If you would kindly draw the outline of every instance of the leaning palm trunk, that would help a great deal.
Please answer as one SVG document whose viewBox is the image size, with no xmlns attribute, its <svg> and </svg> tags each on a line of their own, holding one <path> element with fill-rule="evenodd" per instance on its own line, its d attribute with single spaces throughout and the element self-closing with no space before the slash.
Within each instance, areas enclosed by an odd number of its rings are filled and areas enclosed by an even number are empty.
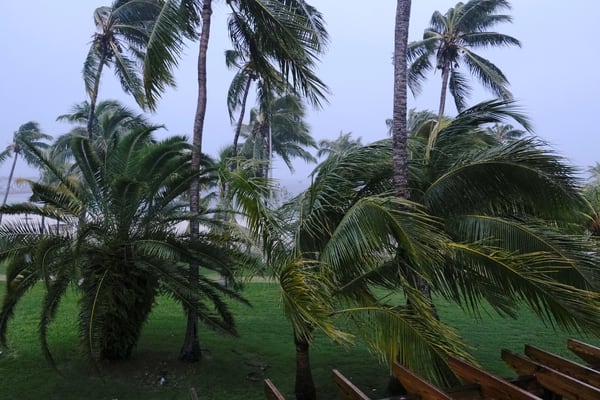
<svg viewBox="0 0 600 400">
<path fill-rule="evenodd" d="M 196 171 L 200 170 L 200 157 L 202 149 L 203 128 L 206 111 L 207 99 L 207 68 L 206 64 L 212 11 L 211 0 L 204 0 L 202 7 L 202 27 L 199 47 L 198 64 L 198 98 L 194 126 L 192 156 L 192 169 Z M 187 326 L 183 345 L 178 358 L 183 361 L 194 362 L 199 360 L 201 356 L 198 334 L 198 318 L 193 301 L 187 310 Z M 199 194 L 200 190 L 198 178 L 194 178 L 190 186 L 190 211 L 193 216 L 199 212 Z M 191 262 L 189 266 L 189 282 L 193 292 L 198 290 L 199 266 L 198 262 Z M 195 242 L 199 237 L 199 222 L 195 220 L 190 220 L 190 239 Z"/>
<path fill-rule="evenodd" d="M 252 81 L 250 77 L 246 83 L 240 107 L 240 114 L 238 120 L 236 124 L 236 129 L 234 135 L 233 145 L 232 152 L 232 157 L 234 161 L 236 169 L 238 164 L 236 159 L 237 155 L 238 143 L 241 130 L 245 113 L 247 98 L 248 97 Z"/>
<path fill-rule="evenodd" d="M 442 70 L 442 84 L 440 97 L 440 101 L 438 115 L 438 122 L 442 120 L 445 110 L 445 106 L 446 102 L 447 92 L 448 85 L 450 73 L 450 65 L 443 65 Z"/>
<path fill-rule="evenodd" d="M 98 66 L 98 70 L 96 75 L 94 78 L 94 84 L 92 90 L 90 94 L 90 99 L 88 116 L 87 123 L 87 131 L 88 139 L 93 140 L 93 132 L 95 117 L 95 111 L 99 88 L 102 71 L 107 58 L 106 54 L 106 50 L 103 50 L 102 56 Z"/>
</svg>

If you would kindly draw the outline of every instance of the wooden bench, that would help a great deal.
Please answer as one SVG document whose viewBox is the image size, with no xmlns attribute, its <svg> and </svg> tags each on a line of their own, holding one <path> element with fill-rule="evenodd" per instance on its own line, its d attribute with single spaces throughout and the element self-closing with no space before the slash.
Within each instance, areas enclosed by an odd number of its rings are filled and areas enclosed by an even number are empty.
<svg viewBox="0 0 600 400">
<path fill-rule="evenodd" d="M 394 362 L 392 370 L 393 375 L 401 384 L 407 390 L 408 394 L 420 396 L 421 400 L 452 400 L 452 397 L 449 396 L 440 389 L 420 377 L 405 367 L 396 362 Z"/>
<path fill-rule="evenodd" d="M 529 375 L 534 376 L 537 382 L 543 387 L 552 392 L 565 397 L 573 399 L 588 400 L 596 400 L 600 399 L 600 389 L 583 382 L 544 365 L 505 349 L 503 349 L 501 355 L 503 360 L 520 375 Z"/>
<path fill-rule="evenodd" d="M 332 369 L 333 376 L 333 380 L 336 387 L 341 398 L 345 400 L 372 400 L 365 394 L 348 379 L 340 372 L 336 369 Z"/>
<path fill-rule="evenodd" d="M 588 384 L 597 388 L 600 388 L 600 371 L 593 369 L 560 356 L 540 349 L 530 345 L 526 345 L 524 352 L 530 359 L 578 380 Z"/>
<path fill-rule="evenodd" d="M 461 378 L 466 382 L 478 384 L 480 388 L 483 399 L 490 398 L 494 399 L 499 398 L 506 398 L 514 400 L 529 400 L 538 399 L 540 398 L 519 387 L 512 384 L 458 358 L 450 357 L 448 360 L 449 367 Z"/>
<path fill-rule="evenodd" d="M 265 379 L 264 382 L 264 390 L 265 396 L 267 400 L 285 400 L 285 398 L 281 393 L 275 386 L 270 379 Z"/>
<path fill-rule="evenodd" d="M 568 349 L 570 350 L 586 362 L 587 362 L 590 367 L 597 370 L 600 370 L 600 348 L 571 338 L 572 339 L 568 339 L 567 344 Z"/>
</svg>

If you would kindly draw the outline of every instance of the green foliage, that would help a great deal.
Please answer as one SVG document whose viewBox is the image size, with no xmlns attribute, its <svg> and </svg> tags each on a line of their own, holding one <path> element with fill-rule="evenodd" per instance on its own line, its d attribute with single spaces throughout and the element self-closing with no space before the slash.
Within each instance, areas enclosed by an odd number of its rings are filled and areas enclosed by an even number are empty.
<svg viewBox="0 0 600 400">
<path fill-rule="evenodd" d="M 269 262 L 283 286 L 286 315 L 292 323 L 296 334 L 311 340 L 314 330 L 321 330 L 335 340 L 345 338 L 331 316 L 343 317 L 345 327 L 357 326 L 357 330 L 379 355 L 388 361 L 397 356 L 413 370 L 441 384 L 452 383 L 455 379 L 445 365 L 446 356 L 454 355 L 469 359 L 468 348 L 451 325 L 436 318 L 435 306 L 421 289 L 425 281 L 433 293 L 457 304 L 476 317 L 487 305 L 501 316 L 515 316 L 524 303 L 545 323 L 563 329 L 596 334 L 600 328 L 599 261 L 595 246 L 577 227 L 586 206 L 572 168 L 537 139 L 529 138 L 504 143 L 485 129 L 491 124 L 515 121 L 528 128 L 527 121 L 509 101 L 493 101 L 480 104 L 464 111 L 454 119 L 433 124 L 426 118 L 409 141 L 410 202 L 393 196 L 390 140 L 350 148 L 344 152 L 333 153 L 315 169 L 311 186 L 282 209 L 283 231 L 270 232 Z"/>
<path fill-rule="evenodd" d="M 153 128 L 140 127 L 120 136 L 111 137 L 111 149 L 96 148 L 87 137 L 73 136 L 70 149 L 81 176 L 76 180 L 62 173 L 44 154 L 33 147 L 29 148 L 49 172 L 54 174 L 57 183 L 30 182 L 34 194 L 42 205 L 26 203 L 2 207 L 2 212 L 15 215 L 25 213 L 55 220 L 68 225 L 69 229 L 53 230 L 40 224 L 17 221 L 0 226 L 0 257 L 6 266 L 7 286 L 0 315 L 0 339 L 5 347 L 7 325 L 16 305 L 30 288 L 41 282 L 45 287 L 40 324 L 40 335 L 44 354 L 52 362 L 47 340 L 47 332 L 62 298 L 70 286 L 82 293 L 79 308 L 79 337 L 84 351 L 91 360 L 129 358 L 158 294 L 164 293 L 187 307 L 196 303 L 199 319 L 211 327 L 225 333 L 236 334 L 233 317 L 222 296 L 242 299 L 234 292 L 202 276 L 198 280 L 199 291 L 192 292 L 181 265 L 191 261 L 227 276 L 239 258 L 235 248 L 226 246 L 222 236 L 214 232 L 209 209 L 192 216 L 179 198 L 189 189 L 189 183 L 195 176 L 190 167 L 190 146 L 183 137 L 173 137 L 155 142 L 151 136 Z M 202 222 L 207 230 L 196 240 L 191 240 L 179 224 L 189 218 Z M 202 181 L 212 179 L 210 165 L 206 165 Z"/>
</svg>

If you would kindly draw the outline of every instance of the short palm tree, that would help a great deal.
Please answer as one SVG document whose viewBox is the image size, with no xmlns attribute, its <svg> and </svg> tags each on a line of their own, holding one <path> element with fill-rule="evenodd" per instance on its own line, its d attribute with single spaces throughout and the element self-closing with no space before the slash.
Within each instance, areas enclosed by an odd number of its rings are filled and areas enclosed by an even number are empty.
<svg viewBox="0 0 600 400">
<path fill-rule="evenodd" d="M 500 23 L 513 21 L 511 16 L 497 13 L 510 8 L 510 3 L 505 0 L 470 0 L 465 3 L 458 3 L 444 14 L 436 10 L 431 18 L 430 25 L 425 31 L 422 40 L 410 43 L 408 47 L 408 60 L 410 64 L 408 78 L 409 87 L 415 95 L 419 93 L 426 73 L 434 67 L 442 72 L 442 84 L 438 116 L 444 115 L 447 89 L 449 89 L 459 112 L 465 109 L 466 101 L 471 89 L 466 76 L 458 69 L 462 65 L 467 67 L 471 75 L 475 76 L 483 86 L 500 98 L 510 99 L 512 95 L 508 89 L 508 80 L 499 68 L 491 62 L 477 54 L 473 50 L 502 46 L 520 46 L 520 42 L 511 36 L 488 30 Z"/>
<path fill-rule="evenodd" d="M 234 292 L 203 276 L 199 276 L 193 291 L 185 275 L 185 264 L 193 260 L 205 267 L 226 275 L 235 262 L 235 250 L 224 245 L 224 240 L 209 228 L 216 223 L 203 213 L 190 216 L 186 204 L 178 198 L 189 189 L 189 182 L 197 175 L 190 170 L 190 146 L 184 137 L 172 137 L 159 142 L 151 140 L 152 129 L 138 128 L 119 138 L 111 152 L 98 152 L 87 137 L 74 136 L 71 143 L 73 155 L 80 171 L 81 178 L 77 182 L 57 168 L 40 151 L 36 152 L 38 159 L 60 182 L 48 184 L 31 182 L 32 191 L 43 205 L 25 204 L 5 206 L 2 211 L 6 213 L 28 213 L 60 220 L 78 228 L 58 231 L 43 231 L 30 224 L 6 224 L 0 230 L 0 258 L 7 267 L 7 287 L 0 312 L 0 342 L 6 346 L 7 326 L 16 306 L 28 289 L 41 282 L 45 289 L 41 311 L 40 334 L 44 354 L 52 362 L 47 339 L 47 330 L 55 315 L 61 299 L 70 287 L 80 295 L 79 330 L 80 342 L 86 355 L 93 360 L 122 359 L 129 357 L 158 295 L 165 293 L 189 308 L 193 305 L 200 320 L 219 331 L 235 334 L 234 321 L 223 296 L 241 299 Z M 208 230 L 192 241 L 180 224 L 191 218 L 198 221 Z M 212 179 L 210 174 L 203 174 L 201 180 Z"/>
<path fill-rule="evenodd" d="M 106 153 L 121 136 L 136 128 L 150 128 L 155 130 L 163 126 L 151 124 L 144 114 L 139 114 L 116 100 L 104 100 L 97 103 L 93 123 L 91 141 L 93 147 L 98 151 Z M 90 104 L 86 101 L 73 106 L 70 113 L 57 116 L 58 121 L 68 122 L 75 125 L 70 131 L 56 138 L 50 149 L 52 157 L 55 162 L 72 162 L 71 141 L 74 136 L 88 136 L 88 127 Z"/>
<path fill-rule="evenodd" d="M 3 160 L 12 155 L 13 160 L 9 174 L 6 190 L 3 198 L 2 205 L 6 205 L 18 158 L 21 157 L 28 165 L 39 166 L 37 159 L 34 154 L 30 151 L 30 146 L 40 149 L 45 149 L 49 147 L 48 141 L 52 139 L 52 136 L 46 134 L 41 131 L 38 123 L 31 121 L 20 126 L 18 130 L 13 135 L 13 141 L 0 155 L 0 160 Z M 0 213 L 0 223 L 2 220 L 2 213 Z"/>
<path fill-rule="evenodd" d="M 339 330 L 335 317 L 348 317 L 347 322 L 356 324 L 356 332 L 386 360 L 396 359 L 418 373 L 444 385 L 457 381 L 445 364 L 448 354 L 469 358 L 468 351 L 455 330 L 436 317 L 434 303 L 419 287 L 424 281 L 433 293 L 457 304 L 476 318 L 482 304 L 487 303 L 501 316 L 515 317 L 519 307 L 527 305 L 543 320 L 554 326 L 594 333 L 600 328 L 600 307 L 598 256 L 594 244 L 582 233 L 578 222 L 586 209 L 571 168 L 535 139 L 519 140 L 506 144 L 486 140 L 485 126 L 512 118 L 523 121 L 510 102 L 488 102 L 466 110 L 441 130 L 428 158 L 424 157 L 428 141 L 426 137 L 412 135 L 409 142 L 410 199 L 397 198 L 393 178 L 392 148 L 390 140 L 354 147 L 344 153 L 331 155 L 316 169 L 312 185 L 296 199 L 282 208 L 282 217 L 269 222 L 264 232 L 269 238 L 268 261 L 281 286 L 284 311 L 292 323 L 297 354 L 296 397 L 304 399 L 315 398 L 308 353 L 315 331 L 320 330 L 339 342 L 349 338 Z"/>
</svg>

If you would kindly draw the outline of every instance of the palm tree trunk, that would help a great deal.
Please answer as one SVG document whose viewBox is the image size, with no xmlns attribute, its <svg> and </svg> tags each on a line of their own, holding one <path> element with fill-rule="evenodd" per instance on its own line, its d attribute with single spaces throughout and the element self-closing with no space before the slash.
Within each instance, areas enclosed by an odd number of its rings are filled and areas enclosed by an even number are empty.
<svg viewBox="0 0 600 400">
<path fill-rule="evenodd" d="M 202 150 L 203 127 L 206 112 L 207 98 L 207 67 L 206 63 L 212 11 L 211 0 L 204 0 L 202 7 L 202 27 L 200 39 L 198 61 L 198 96 L 196 113 L 194 123 L 192 157 L 192 168 L 195 172 L 200 170 L 200 157 Z M 198 334 L 198 319 L 194 301 L 187 311 L 187 326 L 183 345 L 179 357 L 180 361 L 193 362 L 200 360 L 201 356 Z M 197 214 L 199 210 L 199 180 L 195 177 L 190 186 L 190 211 L 192 215 Z M 195 293 L 198 287 L 199 267 L 198 263 L 192 262 L 189 266 L 188 276 L 190 284 Z M 190 237 L 193 242 L 199 238 L 199 221 L 190 220 Z"/>
<path fill-rule="evenodd" d="M 444 65 L 442 69 L 442 86 L 441 91 L 439 108 L 438 115 L 438 121 L 440 121 L 444 115 L 448 84 L 450 72 L 450 65 Z"/>
<path fill-rule="evenodd" d="M 395 31 L 394 72 L 393 123 L 392 131 L 393 159 L 393 177 L 396 194 L 400 197 L 405 198 L 409 198 L 410 194 L 408 184 L 408 163 L 407 140 L 408 136 L 407 127 L 407 53 L 408 32 L 411 4 L 411 0 L 397 0 Z"/>
<path fill-rule="evenodd" d="M 411 4 L 411 0 L 397 0 L 395 27 L 394 70 L 393 120 L 392 125 L 392 139 L 393 177 L 395 192 L 397 196 L 406 199 L 410 198 L 410 191 L 408 183 L 408 157 L 407 142 L 408 138 L 407 119 L 407 52 L 408 34 Z M 401 393 L 402 387 L 398 381 L 391 375 L 388 385 L 388 389 L 392 394 Z"/>
<path fill-rule="evenodd" d="M 90 95 L 89 114 L 88 112 L 87 129 L 88 139 L 92 140 L 93 136 L 93 132 L 95 112 L 96 104 L 98 95 L 101 76 L 106 58 L 106 50 L 105 50 L 99 63 L 98 72 L 94 80 L 94 84 L 92 93 Z"/>
<path fill-rule="evenodd" d="M 15 169 L 18 156 L 18 150 L 14 150 L 14 156 L 13 161 L 9 175 L 5 194 L 3 199 L 2 206 L 6 205 L 8 196 L 12 181 Z M 0 224 L 2 221 L 3 214 L 1 213 L 0 213 Z"/>
<path fill-rule="evenodd" d="M 316 400 L 316 390 L 310 366 L 309 351 L 310 344 L 305 340 L 295 336 L 296 358 L 296 373 L 295 390 L 296 400 Z"/>
<path fill-rule="evenodd" d="M 248 77 L 245 88 L 240 109 L 240 114 L 238 120 L 236 124 L 236 129 L 234 135 L 232 154 L 232 158 L 235 160 L 237 155 L 238 142 L 244 117 L 247 99 L 251 85 L 252 79 Z M 237 161 L 234 160 L 236 168 L 237 166 Z"/>
</svg>

